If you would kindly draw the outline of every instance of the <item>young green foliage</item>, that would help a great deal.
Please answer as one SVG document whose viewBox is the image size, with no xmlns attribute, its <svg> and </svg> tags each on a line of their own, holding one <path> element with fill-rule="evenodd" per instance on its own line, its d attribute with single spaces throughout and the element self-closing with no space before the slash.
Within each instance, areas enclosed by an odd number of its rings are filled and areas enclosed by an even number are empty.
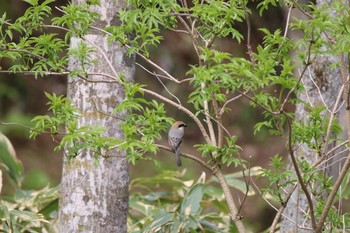
<svg viewBox="0 0 350 233">
<path fill-rule="evenodd" d="M 52 112 L 52 116 L 47 115 L 37 116 L 32 120 L 34 123 L 34 127 L 31 131 L 30 137 L 35 138 L 42 133 L 51 133 L 53 138 L 57 135 L 62 136 L 61 140 L 58 146 L 56 146 L 55 150 L 67 149 L 66 155 L 68 159 L 78 156 L 83 151 L 88 150 L 94 158 L 96 163 L 97 163 L 100 157 L 104 155 L 104 152 L 112 149 L 121 142 L 114 138 L 105 137 L 104 135 L 106 128 L 99 126 L 78 126 L 78 118 L 81 117 L 77 110 L 68 98 L 61 96 L 52 95 L 45 93 L 48 99 L 49 110 Z"/>
<path fill-rule="evenodd" d="M 285 192 L 284 190 L 291 185 L 295 184 L 296 180 L 296 179 L 291 170 L 288 169 L 286 170 L 287 163 L 283 161 L 283 159 L 280 155 L 276 155 L 271 158 L 271 162 L 269 164 L 271 168 L 272 169 L 261 169 L 261 175 L 259 176 L 263 176 L 268 179 L 270 188 L 265 188 L 261 190 L 264 196 L 270 195 L 275 199 L 281 204 L 284 204 L 285 198 Z"/>
<path fill-rule="evenodd" d="M 50 3 L 54 0 L 47 0 L 40 4 L 35 0 L 26 0 L 30 5 L 24 15 L 13 22 L 7 19 L 4 13 L 0 20 L 0 58 L 13 62 L 9 70 L 15 72 L 31 71 L 37 76 L 52 72 L 68 72 L 73 77 L 86 79 L 87 71 L 98 62 L 92 59 L 90 55 L 99 51 L 83 42 L 67 53 L 69 39 L 74 36 L 82 40 L 91 29 L 106 34 L 111 42 L 118 42 L 127 47 L 130 54 L 138 54 L 151 65 L 155 63 L 149 58 L 152 50 L 164 40 L 162 31 L 167 29 L 185 36 L 193 46 L 197 56 L 198 64 L 192 64 L 186 74 L 189 81 L 189 93 L 182 93 L 190 106 L 171 104 L 194 118 L 206 124 L 201 132 L 208 130 L 206 143 L 196 145 L 202 157 L 209 157 L 209 166 L 214 165 L 219 169 L 222 165 L 246 168 L 246 162 L 238 156 L 242 148 L 237 145 L 237 135 L 232 135 L 222 116 L 229 108 L 228 103 L 238 95 L 246 97 L 253 108 L 263 109 L 261 121 L 255 124 L 255 133 L 266 127 L 271 135 L 282 135 L 287 142 L 290 155 L 301 143 L 306 145 L 321 156 L 325 147 L 325 136 L 330 135 L 327 144 L 338 142 L 337 136 L 342 130 L 336 117 L 332 119 L 324 107 L 310 107 L 304 120 L 295 120 L 290 106 L 302 102 L 296 98 L 301 91 L 307 91 L 303 88 L 303 77 L 305 73 L 297 72 L 296 64 L 301 64 L 300 70 L 306 71 L 318 56 L 331 55 L 338 57 L 348 56 L 349 32 L 349 7 L 341 1 L 333 1 L 322 6 L 308 5 L 299 6 L 308 19 L 297 20 L 281 29 L 271 31 L 265 28 L 259 29 L 264 35 L 263 42 L 253 49 L 248 48 L 249 58 L 243 58 L 230 52 L 222 52 L 214 43 L 219 39 L 227 39 L 239 43 L 243 42 L 252 43 L 237 28 L 238 23 L 245 22 L 253 11 L 247 7 L 248 1 L 235 0 L 223 1 L 219 0 L 193 1 L 188 5 L 186 1 L 158 0 L 143 1 L 133 0 L 126 1 L 127 7 L 117 14 L 118 25 L 110 25 L 106 28 L 97 28 L 94 22 L 101 18 L 87 7 L 100 3 L 91 0 L 81 5 L 69 4 L 61 8 L 62 16 L 51 19 L 52 25 L 45 25 L 51 15 Z M 125 99 L 112 113 L 120 113 L 115 123 L 121 125 L 125 139 L 104 138 L 104 127 L 78 126 L 77 119 L 81 116 L 66 97 L 47 94 L 52 115 L 37 116 L 33 120 L 35 126 L 31 133 L 33 138 L 44 132 L 63 136 L 57 149 L 69 148 L 68 158 L 76 157 L 83 149 L 92 152 L 96 162 L 105 150 L 117 149 L 125 151 L 129 161 L 133 163 L 142 158 L 148 159 L 147 153 L 155 153 L 159 150 L 155 144 L 160 141 L 173 121 L 167 114 L 165 105 L 154 99 L 147 101 L 144 95 L 144 89 L 153 87 L 138 83 L 130 83 L 119 77 L 118 81 L 125 88 Z M 172 193 L 152 192 L 147 195 L 141 194 L 131 199 L 131 206 L 143 214 L 143 218 L 132 217 L 132 228 L 152 232 L 161 228 L 175 232 L 206 230 L 210 232 L 226 230 L 229 220 L 227 207 L 222 205 L 222 191 L 200 182 L 188 187 L 182 180 L 176 179 Z M 286 197 L 284 189 L 297 183 L 296 177 L 280 156 L 276 155 L 271 160 L 271 169 L 261 169 L 269 182 L 269 188 L 263 190 L 264 194 L 270 194 L 282 204 Z M 301 172 L 301 180 L 309 187 L 308 183 L 322 184 L 326 193 L 332 189 L 331 178 L 323 176 L 307 161 L 299 159 L 296 166 Z M 272 0 L 265 0 L 258 3 L 257 7 L 261 15 L 271 8 L 286 4 L 290 8 L 292 3 Z M 286 37 L 288 30 L 302 30 L 304 37 L 295 42 Z M 78 61 L 80 69 L 68 71 L 67 66 L 68 56 L 74 57 Z M 331 209 L 329 219 L 334 227 L 341 225 L 340 215 Z M 61 39 L 57 34 L 42 31 L 53 27 L 65 30 L 65 39 Z M 228 185 L 242 191 L 243 183 L 226 176 Z M 220 211 L 213 214 L 203 214 L 204 208 L 211 204 Z M 317 217 L 326 203 L 316 201 Z M 166 79 L 180 85 L 185 84 L 168 74 Z M 316 196 L 321 194 L 322 189 L 310 187 L 310 192 Z M 169 174 L 164 173 L 164 182 L 172 183 Z M 339 68 L 339 62 L 332 62 L 331 69 Z M 290 55 L 298 49 L 298 53 L 295 58 Z M 222 230 L 214 220 L 224 225 Z M 174 196 L 180 193 L 175 188 L 180 189 L 183 196 Z M 155 70 L 160 71 L 162 67 L 155 65 Z M 331 12 L 339 14 L 335 18 Z M 157 182 L 163 178 L 157 176 Z M 15 35 L 19 38 L 16 42 Z"/>
</svg>

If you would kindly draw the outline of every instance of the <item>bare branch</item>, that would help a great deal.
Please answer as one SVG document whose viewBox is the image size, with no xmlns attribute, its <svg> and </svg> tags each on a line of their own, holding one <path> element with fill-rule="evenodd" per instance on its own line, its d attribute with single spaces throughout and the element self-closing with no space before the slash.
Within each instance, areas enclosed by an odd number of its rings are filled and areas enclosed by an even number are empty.
<svg viewBox="0 0 350 233">
<path fill-rule="evenodd" d="M 210 115 L 209 110 L 209 105 L 207 100 L 203 100 L 203 103 L 206 120 L 205 121 L 208 127 L 210 137 L 212 145 L 217 146 L 217 143 L 215 134 L 214 130 L 213 125 L 209 116 Z M 204 92 L 205 85 L 206 84 L 202 82 L 201 84 L 202 92 Z"/>
<path fill-rule="evenodd" d="M 246 231 L 242 221 L 243 216 L 239 216 L 239 214 L 236 205 L 232 197 L 232 195 L 229 187 L 226 180 L 223 175 L 221 171 L 218 167 L 216 167 L 214 168 L 214 172 L 213 174 L 215 175 L 219 182 L 223 191 L 230 210 L 231 216 L 232 221 L 234 221 L 239 233 L 245 233 Z"/>
<path fill-rule="evenodd" d="M 32 76 L 38 74 L 38 72 L 36 71 L 16 71 L 4 70 L 0 70 L 0 73 L 14 74 L 18 74 L 19 73 L 25 75 Z M 70 73 L 68 72 L 51 72 L 41 71 L 41 74 L 39 75 L 45 76 L 49 76 L 54 75 L 56 76 L 67 75 Z"/>
<path fill-rule="evenodd" d="M 135 54 L 136 54 L 148 63 L 163 73 L 167 78 L 168 79 L 176 83 L 180 83 L 180 81 L 175 78 L 162 68 L 158 65 L 148 58 L 146 57 L 142 54 L 138 52 L 135 52 Z M 105 30 L 101 29 L 97 27 L 92 26 L 90 27 L 96 30 L 106 34 L 106 35 L 113 36 L 113 35 Z M 123 44 L 125 47 L 130 48 L 130 46 L 126 44 Z M 164 77 L 162 76 L 161 76 L 159 77 Z"/>
<path fill-rule="evenodd" d="M 238 95 L 226 101 L 221 108 L 219 112 L 219 113 L 221 116 L 224 112 L 227 105 L 232 102 L 238 99 L 244 95 L 242 94 L 244 93 L 245 95 L 250 91 L 246 91 L 241 94 Z"/>
<path fill-rule="evenodd" d="M 182 157 L 188 158 L 198 163 L 202 166 L 206 168 L 210 171 L 213 172 L 213 168 L 207 164 L 208 163 L 202 160 L 198 157 L 197 156 L 186 153 L 180 152 L 182 153 L 180 153 Z M 170 152 L 173 152 L 173 149 L 169 147 L 163 145 L 157 144 L 154 145 L 157 146 L 157 147 Z"/>
<path fill-rule="evenodd" d="M 115 69 L 107 55 L 100 46 L 97 45 L 93 42 L 86 37 L 88 36 L 84 36 L 83 39 L 92 45 L 96 48 L 98 49 L 98 50 L 102 55 L 107 63 L 109 67 L 112 71 L 115 76 L 118 77 L 118 73 Z"/>
<path fill-rule="evenodd" d="M 285 28 L 284 37 L 287 37 L 289 25 L 291 16 L 291 11 L 293 7 L 293 6 L 291 3 L 289 7 L 288 6 L 288 11 L 286 23 Z"/>
<path fill-rule="evenodd" d="M 315 227 L 315 232 L 320 233 L 322 232 L 322 229 L 328 213 L 333 203 L 335 197 L 342 182 L 350 167 L 350 155 L 349 153 L 345 162 L 339 175 L 339 176 L 334 184 L 332 189 L 327 199 L 321 215 L 318 222 L 316 229 Z"/>
<path fill-rule="evenodd" d="M 178 104 L 182 105 L 181 104 L 181 102 L 177 96 L 170 92 L 166 86 L 161 80 L 159 77 L 161 75 L 156 74 L 158 73 L 152 72 L 150 71 L 140 64 L 136 62 L 136 66 L 137 65 L 150 74 L 155 76 L 164 88 L 168 93 L 170 95 L 177 100 Z M 166 78 L 168 77 L 162 76 Z"/>
</svg>

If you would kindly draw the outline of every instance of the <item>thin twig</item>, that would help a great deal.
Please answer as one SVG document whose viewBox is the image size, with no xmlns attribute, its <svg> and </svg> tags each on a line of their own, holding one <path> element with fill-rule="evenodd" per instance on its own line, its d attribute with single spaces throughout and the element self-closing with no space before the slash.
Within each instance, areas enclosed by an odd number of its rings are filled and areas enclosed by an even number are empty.
<svg viewBox="0 0 350 233">
<path fill-rule="evenodd" d="M 291 13 L 293 6 L 291 3 L 288 9 L 287 19 L 285 27 L 284 37 L 287 37 L 289 25 L 291 16 Z"/>
<path fill-rule="evenodd" d="M 310 67 L 308 67 L 308 74 L 309 74 L 308 76 L 309 78 L 316 88 L 323 104 L 326 108 L 328 112 L 332 113 L 332 112 L 329 108 L 327 104 L 326 104 L 320 89 L 319 87 L 314 80 L 311 74 L 312 73 L 310 69 Z"/>
<path fill-rule="evenodd" d="M 345 141 L 340 144 L 339 144 L 331 149 L 331 150 L 328 151 L 326 155 L 328 156 L 328 155 L 332 153 L 339 148 L 349 143 L 349 140 L 347 140 Z"/>
<path fill-rule="evenodd" d="M 216 122 L 217 122 L 219 126 L 217 130 L 218 131 L 218 135 L 217 146 L 220 147 L 222 146 L 223 142 L 223 127 L 221 127 L 222 125 L 222 115 L 220 115 L 218 103 L 215 98 L 216 98 L 214 94 L 212 96 L 213 101 L 212 102 L 215 114 Z"/>
<path fill-rule="evenodd" d="M 181 104 L 181 102 L 177 96 L 170 92 L 166 86 L 161 80 L 159 77 L 161 75 L 156 74 L 158 73 L 152 72 L 150 71 L 140 64 L 138 63 L 135 64 L 137 65 L 147 72 L 148 73 L 155 76 L 164 88 L 168 93 L 170 95 L 175 99 L 177 100 L 178 104 L 182 105 Z"/>
<path fill-rule="evenodd" d="M 38 74 L 38 72 L 36 71 L 16 71 L 4 70 L 0 70 L 0 73 L 15 74 L 21 73 L 21 74 L 30 76 Z M 44 71 L 40 71 L 40 74 L 38 75 L 45 76 L 49 76 L 53 75 L 58 76 L 63 75 L 67 75 L 70 73 L 68 72 L 56 72 Z"/>
<path fill-rule="evenodd" d="M 30 131 L 32 131 L 42 134 L 59 135 L 67 135 L 67 133 L 63 132 L 56 132 L 42 131 L 36 130 L 36 129 L 22 124 L 10 122 L 6 122 L 0 121 L 0 125 L 9 126 L 16 126 L 26 129 Z"/>
<path fill-rule="evenodd" d="M 240 94 L 226 101 L 221 108 L 219 112 L 219 113 L 221 116 L 224 112 L 227 105 L 232 102 L 242 97 L 244 95 L 242 94 Z M 244 94 L 247 94 L 249 91 L 245 91 Z"/>
<path fill-rule="evenodd" d="M 275 112 L 271 110 L 265 106 L 259 103 L 251 97 L 245 92 L 239 91 L 241 90 L 235 90 L 245 97 L 257 105 L 260 106 L 260 107 L 273 115 L 279 115 L 282 113 L 278 112 Z"/>
<path fill-rule="evenodd" d="M 223 124 L 213 117 L 209 115 L 205 115 L 207 114 L 202 110 L 199 111 L 206 116 L 207 116 L 211 119 L 217 124 L 218 124 L 219 127 L 222 128 L 223 132 L 224 130 L 226 134 L 229 138 L 232 138 L 232 136 L 228 130 L 227 130 Z"/>
<path fill-rule="evenodd" d="M 247 52 L 254 67 L 255 65 L 256 67 L 256 59 L 254 58 L 252 49 L 251 44 L 251 25 L 249 16 L 248 11 L 246 7 L 247 2 L 243 2 L 243 8 L 245 16 L 246 23 L 247 25 Z"/>
<path fill-rule="evenodd" d="M 313 167 L 315 167 L 325 159 L 327 155 L 327 152 L 329 140 L 331 133 L 331 126 L 332 128 L 334 118 L 336 114 L 336 109 L 337 109 L 341 99 L 345 86 L 344 83 L 341 87 L 334 106 L 333 105 L 333 110 L 332 110 L 328 125 L 324 142 L 323 146 L 322 151 L 321 157 L 313 164 Z"/>
<path fill-rule="evenodd" d="M 314 228 L 316 233 L 321 233 L 325 221 L 327 217 L 328 212 L 332 205 L 335 197 L 342 182 L 350 167 L 350 154 L 348 154 L 347 158 L 337 179 L 333 186 L 331 191 L 327 199 L 324 207 L 318 222 L 317 226 Z M 350 122 L 350 121 L 348 122 L 349 124 Z"/>
<path fill-rule="evenodd" d="M 203 103 L 205 115 L 206 120 L 205 121 L 208 127 L 210 139 L 211 139 L 211 143 L 212 145 L 217 146 L 217 143 L 215 134 L 214 130 L 213 125 L 209 116 L 209 109 L 208 100 L 203 100 Z M 201 86 L 202 91 L 204 94 L 205 85 L 204 81 L 203 83 L 202 81 Z"/>
<path fill-rule="evenodd" d="M 312 16 L 299 5 L 298 1 L 294 0 L 292 0 L 293 4 L 293 5 L 297 7 L 297 10 L 298 8 L 300 12 L 301 12 L 310 19 L 313 19 L 313 16 Z"/>
<path fill-rule="evenodd" d="M 335 197 L 342 182 L 350 167 L 350 153 L 348 153 L 347 158 L 344 164 L 338 177 L 335 182 L 331 191 L 327 199 L 322 212 L 321 214 L 316 228 L 314 228 L 316 233 L 321 233 L 323 228 L 323 226 L 327 217 L 328 212 L 332 205 Z M 347 99 L 349 98 L 349 94 L 348 90 L 349 88 L 349 81 L 350 83 L 349 76 L 348 76 L 344 83 L 345 88 L 348 92 L 344 93 L 344 98 Z M 349 107 L 345 110 L 347 110 L 347 125 L 350 125 L 350 111 Z M 350 139 L 350 128 L 348 128 L 347 135 L 349 141 Z"/>
<path fill-rule="evenodd" d="M 310 210 L 310 215 L 313 228 L 314 229 L 316 229 L 317 225 L 315 218 L 314 208 L 313 203 L 309 190 L 308 190 L 306 185 L 303 180 L 301 172 L 300 172 L 298 164 L 296 159 L 294 153 L 292 145 L 292 127 L 290 119 L 288 115 L 289 114 L 283 113 L 285 115 L 289 133 L 288 140 L 288 145 L 290 157 L 295 171 L 297 176 L 298 182 L 300 185 L 307 199 Z"/>
<path fill-rule="evenodd" d="M 115 69 L 107 55 L 100 46 L 97 45 L 93 42 L 86 37 L 88 36 L 84 36 L 83 39 L 92 45 L 96 48 L 97 48 L 99 52 L 100 52 L 110 68 L 115 76 L 118 77 L 118 73 Z"/>
<path fill-rule="evenodd" d="M 142 54 L 136 51 L 135 54 L 136 54 L 144 60 L 155 68 L 162 72 L 168 79 L 176 83 L 180 83 L 180 81 L 175 78 L 162 68 L 158 65 L 148 58 L 146 57 Z M 104 33 L 107 35 L 112 36 L 114 35 L 110 33 L 105 30 L 101 29 L 97 27 L 91 26 L 91 28 Z M 126 44 L 122 44 L 127 48 L 131 48 L 132 47 Z"/>
<path fill-rule="evenodd" d="M 242 174 L 244 178 L 246 186 L 246 191 L 242 201 L 241 202 L 237 212 L 239 214 L 247 197 L 248 197 L 248 194 L 250 190 L 251 172 L 250 174 L 251 170 L 251 157 L 250 155 L 248 162 L 247 171 L 248 169 L 248 180 L 246 174 L 245 175 L 245 171 L 246 170 L 242 169 Z M 243 167 L 242 165 L 241 167 Z"/>
<path fill-rule="evenodd" d="M 299 85 L 308 67 L 311 63 L 311 48 L 313 44 L 311 41 L 309 44 L 308 50 L 308 54 L 304 68 L 301 73 L 296 84 L 291 89 L 288 93 L 283 102 L 280 108 L 280 112 L 283 112 L 284 110 L 284 108 L 289 99 L 291 95 L 296 89 Z"/>
<path fill-rule="evenodd" d="M 348 157 L 346 156 L 341 158 L 340 158 L 336 160 L 332 161 L 332 163 L 330 163 L 323 167 L 325 168 L 332 167 L 334 164 L 339 163 L 339 164 Z M 323 165 L 336 157 L 336 156 L 348 151 L 349 151 L 349 148 L 347 148 L 343 150 L 336 154 L 330 158 L 324 161 L 324 163 L 321 163 L 319 166 Z"/>
</svg>

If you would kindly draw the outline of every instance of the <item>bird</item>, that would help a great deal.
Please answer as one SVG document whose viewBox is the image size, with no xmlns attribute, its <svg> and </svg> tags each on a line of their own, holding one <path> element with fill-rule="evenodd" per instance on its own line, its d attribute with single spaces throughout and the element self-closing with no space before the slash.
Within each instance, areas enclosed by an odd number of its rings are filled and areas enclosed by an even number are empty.
<svg viewBox="0 0 350 233">
<path fill-rule="evenodd" d="M 178 167 L 182 166 L 180 155 L 180 146 L 183 140 L 184 134 L 184 128 L 188 126 L 182 121 L 176 121 L 171 127 L 168 134 L 168 142 L 169 144 L 175 152 L 175 153 L 177 160 L 177 165 Z"/>
</svg>

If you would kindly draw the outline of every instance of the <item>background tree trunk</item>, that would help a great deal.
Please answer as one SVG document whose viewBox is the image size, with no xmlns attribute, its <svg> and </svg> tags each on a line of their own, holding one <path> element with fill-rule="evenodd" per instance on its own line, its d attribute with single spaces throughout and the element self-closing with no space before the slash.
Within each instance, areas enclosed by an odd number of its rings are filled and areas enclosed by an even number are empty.
<svg viewBox="0 0 350 233">
<path fill-rule="evenodd" d="M 340 58 L 332 55 L 318 55 L 316 59 L 305 73 L 302 79 L 304 90 L 298 94 L 298 99 L 315 107 L 321 107 L 326 105 L 327 109 L 332 110 L 341 89 L 343 82 L 343 78 L 340 69 L 330 69 L 331 65 L 340 61 Z M 304 193 L 299 184 L 294 191 L 283 213 L 281 225 L 281 232 L 291 233 L 292 232 L 304 233 L 309 232 L 313 232 L 310 219 L 308 216 L 310 210 L 308 202 Z M 297 147 L 294 153 L 298 160 L 305 160 L 312 164 L 316 162 L 320 157 L 320 155 L 316 153 L 314 149 L 310 148 L 304 143 L 294 146 Z M 327 176 L 332 176 L 337 178 L 337 172 L 341 163 L 338 162 L 333 164 L 332 161 L 337 159 L 333 157 L 336 152 L 337 154 L 339 150 L 330 155 L 325 159 L 329 161 L 323 164 L 317 168 Z M 299 103 L 296 105 L 295 116 L 295 120 L 306 123 L 309 115 L 308 110 L 304 103 Z M 327 195 L 324 191 L 321 196 L 315 196 L 310 192 L 312 199 L 315 200 L 321 198 L 326 200 Z M 327 0 L 316 0 L 317 6 L 327 4 Z M 321 190 L 323 188 L 322 184 L 311 184 L 311 185 L 315 190 L 317 185 Z M 323 116 L 324 117 L 330 115 L 329 111 L 325 110 Z M 329 144 L 328 149 L 334 148 L 335 144 Z M 337 111 L 336 117 L 340 117 L 341 111 Z M 337 157 L 344 156 L 344 152 L 343 154 L 338 154 Z M 337 16 L 333 13 L 329 13 L 335 17 Z M 315 56 L 315 54 L 311 54 L 311 58 Z M 300 70 L 304 68 L 301 65 Z M 292 164 L 290 165 L 290 166 L 293 171 Z M 310 185 L 308 185 L 309 191 L 310 189 Z M 333 169 L 337 167 L 338 169 Z"/>
<path fill-rule="evenodd" d="M 60 196 L 59 231 L 63 233 L 78 232 L 89 232 L 93 233 L 102 232 L 127 232 L 128 187 L 129 182 L 128 169 L 128 164 L 123 154 L 116 151 L 105 152 L 107 156 L 115 156 L 108 158 L 100 157 L 98 166 L 94 166 L 94 155 L 89 151 L 84 151 L 68 163 L 66 158 L 64 162 Z M 102 126 L 107 128 L 106 137 L 122 138 L 123 134 L 115 119 L 100 112 L 111 113 L 114 107 L 124 99 L 123 89 L 117 83 L 89 83 L 81 79 L 70 77 L 68 81 L 68 96 L 80 112 L 79 126 L 89 125 L 94 126 Z M 124 74 L 126 79 L 132 80 L 134 70 L 134 60 L 129 58 L 125 53 L 125 49 L 114 43 L 107 42 L 107 38 L 97 31 L 92 31 L 83 38 L 100 47 L 118 74 Z M 100 27 L 111 25 L 117 23 L 116 12 L 123 7 L 121 1 L 110 0 L 100 0 L 100 7 L 90 8 L 101 16 L 100 21 L 95 23 Z M 114 75 L 101 51 L 96 49 L 94 53 L 89 54 L 93 59 L 100 62 L 87 70 L 92 73 L 106 73 L 110 75 Z M 73 56 L 69 63 L 70 70 L 81 69 Z M 83 39 L 73 37 L 70 44 L 71 49 L 75 48 Z M 97 75 L 90 75 L 87 79 L 100 80 L 107 79 Z M 74 0 L 74 4 L 81 4 L 86 1 Z"/>
</svg>

